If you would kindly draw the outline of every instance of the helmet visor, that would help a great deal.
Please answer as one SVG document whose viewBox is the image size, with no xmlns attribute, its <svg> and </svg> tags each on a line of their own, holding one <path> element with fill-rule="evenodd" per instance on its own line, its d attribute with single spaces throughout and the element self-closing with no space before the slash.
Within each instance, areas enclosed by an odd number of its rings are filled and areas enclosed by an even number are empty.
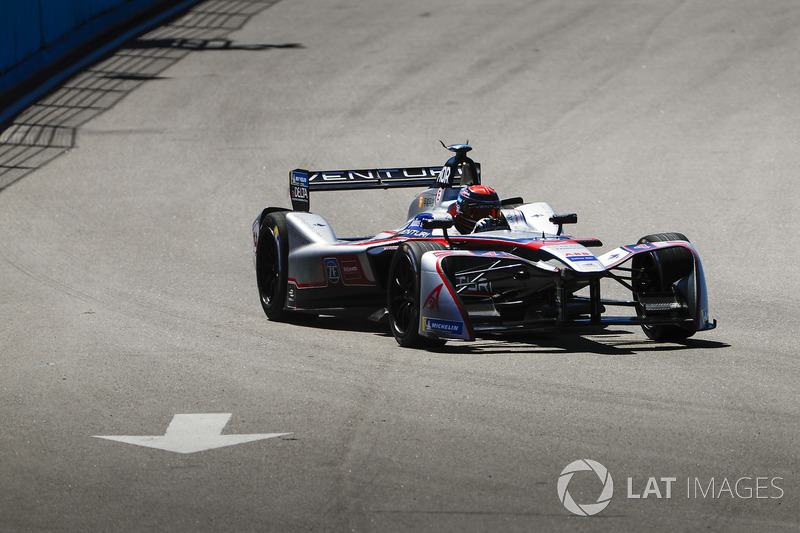
<svg viewBox="0 0 800 533">
<path fill-rule="evenodd" d="M 469 218 L 476 221 L 489 217 L 490 218 L 499 219 L 501 215 L 501 210 L 499 205 L 487 203 L 472 204 L 471 202 L 463 202 L 461 206 L 461 210 L 464 215 Z"/>
</svg>

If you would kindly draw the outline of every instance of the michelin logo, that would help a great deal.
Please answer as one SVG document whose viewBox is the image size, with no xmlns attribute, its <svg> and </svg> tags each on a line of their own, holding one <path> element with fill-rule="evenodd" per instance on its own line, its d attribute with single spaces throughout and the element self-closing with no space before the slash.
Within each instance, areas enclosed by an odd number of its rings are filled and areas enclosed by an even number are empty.
<svg viewBox="0 0 800 533">
<path fill-rule="evenodd" d="M 462 335 L 464 323 L 460 322 L 424 317 L 423 317 L 423 331 L 444 332 L 458 335 Z"/>
<path fill-rule="evenodd" d="M 307 188 L 309 184 L 308 174 L 299 172 L 293 171 L 290 176 L 290 185 L 295 186 L 301 186 Z"/>
</svg>

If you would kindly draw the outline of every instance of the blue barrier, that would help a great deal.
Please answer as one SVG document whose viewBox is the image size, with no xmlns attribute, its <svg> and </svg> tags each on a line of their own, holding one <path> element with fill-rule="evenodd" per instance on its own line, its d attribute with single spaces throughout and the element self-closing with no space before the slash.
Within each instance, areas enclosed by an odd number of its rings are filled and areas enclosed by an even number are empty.
<svg viewBox="0 0 800 533">
<path fill-rule="evenodd" d="M 0 1 L 0 113 L 18 98 L 15 94 L 29 82 L 49 69 L 68 59 L 70 55 L 105 37 L 113 35 L 135 20 L 161 8 L 166 9 L 185 2 L 170 0 L 28 0 L 24 1 Z"/>
<path fill-rule="evenodd" d="M 0 77 L 0 83 L 4 81 L 6 72 L 12 68 L 22 63 L 26 57 L 33 56 L 42 46 L 42 40 L 40 18 L 40 8 L 38 2 L 2 2 L 0 6 Z"/>
</svg>

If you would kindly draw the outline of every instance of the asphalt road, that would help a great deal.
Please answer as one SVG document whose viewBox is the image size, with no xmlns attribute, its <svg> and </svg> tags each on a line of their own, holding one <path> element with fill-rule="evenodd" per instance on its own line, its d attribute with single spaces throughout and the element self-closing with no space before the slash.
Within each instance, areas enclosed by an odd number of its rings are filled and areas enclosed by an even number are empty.
<svg viewBox="0 0 800 533">
<path fill-rule="evenodd" d="M 798 220 L 800 12 L 793 1 L 424 1 L 397 2 L 284 0 L 278 3 L 207 2 L 166 28 L 156 29 L 77 77 L 1 136 L 7 146 L 31 130 L 52 128 L 52 146 L 34 146 L 0 193 L 0 421 L 0 531 L 274 531 L 797 530 L 800 525 L 800 428 L 797 348 Z M 265 205 L 288 206 L 288 169 L 442 164 L 448 156 L 437 142 L 471 142 L 485 182 L 502 193 L 580 213 L 572 234 L 603 239 L 607 250 L 653 232 L 680 231 L 700 250 L 709 284 L 711 313 L 720 326 L 681 344 L 653 344 L 636 328 L 612 328 L 602 334 L 537 336 L 505 342 L 450 343 L 438 353 L 403 349 L 379 327 L 327 318 L 305 326 L 268 322 L 260 309 L 252 263 L 251 222 Z M 413 191 L 334 193 L 312 201 L 341 236 L 362 235 L 401 225 Z M 286 434 L 185 455 L 95 437 L 164 435 L 175 414 L 230 413 L 222 434 Z M 567 465 L 582 458 L 602 463 L 613 478 L 613 499 L 593 517 L 574 516 L 559 500 L 557 481 Z M 603 485 L 589 470 L 575 474 L 568 491 L 577 503 L 594 503 Z"/>
</svg>

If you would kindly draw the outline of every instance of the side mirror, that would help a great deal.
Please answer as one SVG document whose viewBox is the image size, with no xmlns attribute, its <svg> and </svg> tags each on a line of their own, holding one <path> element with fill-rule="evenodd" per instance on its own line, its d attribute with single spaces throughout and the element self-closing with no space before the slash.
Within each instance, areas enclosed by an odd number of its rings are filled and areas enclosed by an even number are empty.
<svg viewBox="0 0 800 533">
<path fill-rule="evenodd" d="M 454 226 L 454 222 L 451 216 L 447 215 L 441 217 L 426 219 L 421 220 L 421 227 L 425 229 L 441 229 L 446 230 Z"/>
<path fill-rule="evenodd" d="M 523 204 L 524 202 L 523 197 L 511 197 L 513 198 L 508 198 L 501 200 L 501 207 L 516 207 Z"/>
<path fill-rule="evenodd" d="M 453 218 L 448 214 L 444 215 L 434 216 L 434 218 L 423 219 L 420 226 L 424 229 L 442 229 L 444 238 L 451 248 L 453 245 L 448 234 L 447 230 L 453 227 L 454 223 Z"/>
<path fill-rule="evenodd" d="M 550 222 L 558 225 L 557 235 L 561 235 L 563 230 L 563 224 L 574 224 L 578 222 L 578 218 L 576 213 L 571 213 L 569 214 L 555 214 L 549 218 Z"/>
</svg>

